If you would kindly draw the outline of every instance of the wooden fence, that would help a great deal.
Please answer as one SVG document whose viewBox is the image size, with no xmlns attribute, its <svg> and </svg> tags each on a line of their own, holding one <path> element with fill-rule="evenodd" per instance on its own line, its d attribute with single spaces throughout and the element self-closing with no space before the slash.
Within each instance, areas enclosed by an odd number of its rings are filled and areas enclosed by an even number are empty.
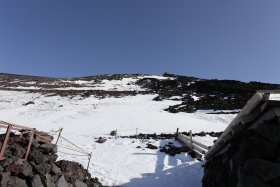
<svg viewBox="0 0 280 187">
<path fill-rule="evenodd" d="M 190 148 L 195 152 L 200 155 L 204 155 L 209 149 L 210 147 L 203 144 L 195 140 L 193 140 L 192 131 L 190 131 L 189 134 L 189 136 L 187 136 L 181 133 L 177 133 L 177 134 L 176 138 L 182 143 L 186 146 Z"/>
</svg>

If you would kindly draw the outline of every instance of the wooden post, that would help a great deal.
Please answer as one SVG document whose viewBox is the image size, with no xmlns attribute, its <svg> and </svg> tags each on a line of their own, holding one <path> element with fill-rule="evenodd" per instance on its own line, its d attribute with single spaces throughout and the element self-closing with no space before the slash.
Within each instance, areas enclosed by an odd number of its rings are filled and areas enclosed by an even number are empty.
<svg viewBox="0 0 280 187">
<path fill-rule="evenodd" d="M 30 151 L 33 139 L 34 135 L 35 128 L 34 131 L 29 132 L 30 134 L 29 142 L 25 156 L 24 161 L 27 161 Z"/>
<path fill-rule="evenodd" d="M 189 131 L 190 139 L 191 148 L 193 151 L 193 147 L 192 134 L 192 130 Z"/>
<path fill-rule="evenodd" d="M 62 132 L 63 128 L 60 128 L 59 130 L 59 134 L 55 144 L 57 145 L 58 142 Z"/>
<path fill-rule="evenodd" d="M 92 151 L 89 155 L 88 160 L 87 171 L 89 174 L 89 167 L 92 155 Z M 88 174 L 87 177 L 89 177 Z"/>
<path fill-rule="evenodd" d="M 116 128 L 115 139 L 117 139 L 117 130 Z"/>
<path fill-rule="evenodd" d="M 23 135 L 24 131 L 21 131 L 20 134 L 20 139 L 24 138 L 23 137 Z"/>
<path fill-rule="evenodd" d="M 12 125 L 8 125 L 8 126 L 5 137 L 1 150 L 0 155 L 0 160 L 3 160 L 4 158 L 5 150 L 7 145 L 11 130 L 12 130 Z"/>
<path fill-rule="evenodd" d="M 179 128 L 177 128 L 175 136 L 175 140 L 179 140 L 178 139 Z"/>
</svg>

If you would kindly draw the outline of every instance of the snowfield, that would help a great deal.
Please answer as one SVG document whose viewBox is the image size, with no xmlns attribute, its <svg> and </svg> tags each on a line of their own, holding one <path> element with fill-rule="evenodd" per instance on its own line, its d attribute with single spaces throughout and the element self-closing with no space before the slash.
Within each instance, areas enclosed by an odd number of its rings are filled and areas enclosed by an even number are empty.
<svg viewBox="0 0 280 187">
<path fill-rule="evenodd" d="M 143 95 L 129 96 L 121 98 L 108 98 L 100 99 L 93 96 L 84 99 L 78 96 L 73 98 L 56 96 L 45 96 L 38 93 L 31 93 L 23 91 L 0 91 L 0 119 L 5 121 L 35 128 L 44 131 L 58 130 L 61 126 L 63 129 L 62 136 L 70 140 L 87 151 L 94 153 L 89 168 L 92 176 L 99 178 L 103 185 L 112 186 L 174 186 L 178 187 L 183 186 L 197 187 L 201 185 L 203 170 L 201 166 L 203 163 L 193 159 L 187 154 L 182 154 L 172 157 L 158 151 L 145 148 L 147 143 L 140 140 L 124 138 L 120 138 L 116 139 L 108 135 L 111 131 L 117 129 L 118 135 L 134 135 L 137 127 L 137 133 L 174 133 L 178 127 L 181 131 L 187 131 L 192 130 L 194 133 L 204 131 L 223 131 L 236 115 L 234 114 L 213 114 L 209 115 L 202 111 L 195 113 L 169 113 L 163 110 L 170 105 L 180 104 L 180 101 L 171 100 L 155 101 L 151 100 L 157 95 Z M 59 148 L 59 159 L 66 159 L 81 162 L 86 168 L 88 161 L 86 156 L 69 155 L 69 150 L 63 150 L 63 148 Z M 105 89 L 130 90 L 137 89 L 133 84 L 124 89 L 121 83 L 115 82 L 112 84 L 105 81 L 99 86 Z M 170 142 L 179 144 L 173 140 L 149 140 L 150 143 L 158 146 L 162 146 Z M 212 145 L 214 139 L 209 136 L 204 137 L 195 137 L 199 141 L 208 145 Z M 95 143 L 97 137 L 107 137 L 107 141 L 102 144 Z M 22 105 L 31 101 L 35 103 L 26 106 Z M 132 80 L 123 80 L 125 85 Z M 60 143 L 65 143 L 61 138 Z M 135 148 L 138 146 L 142 148 Z"/>
</svg>

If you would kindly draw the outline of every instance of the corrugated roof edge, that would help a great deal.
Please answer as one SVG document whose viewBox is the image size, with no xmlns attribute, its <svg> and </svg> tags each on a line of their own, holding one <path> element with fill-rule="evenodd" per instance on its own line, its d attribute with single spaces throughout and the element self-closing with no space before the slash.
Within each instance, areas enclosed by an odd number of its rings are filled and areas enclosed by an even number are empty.
<svg viewBox="0 0 280 187">
<path fill-rule="evenodd" d="M 258 116 L 266 109 L 267 105 L 267 101 L 271 100 L 270 99 L 270 94 L 280 94 L 280 90 L 259 90 L 253 96 L 247 103 L 232 122 L 231 122 L 222 134 L 218 139 L 216 143 L 210 149 L 206 154 L 205 157 L 206 161 L 207 160 L 211 159 L 212 156 L 222 151 L 232 138 L 234 134 L 237 130 L 235 129 L 239 129 L 238 125 L 241 124 L 243 125 L 253 121 Z M 280 105 L 280 101 L 276 101 L 279 102 L 279 107 Z"/>
</svg>

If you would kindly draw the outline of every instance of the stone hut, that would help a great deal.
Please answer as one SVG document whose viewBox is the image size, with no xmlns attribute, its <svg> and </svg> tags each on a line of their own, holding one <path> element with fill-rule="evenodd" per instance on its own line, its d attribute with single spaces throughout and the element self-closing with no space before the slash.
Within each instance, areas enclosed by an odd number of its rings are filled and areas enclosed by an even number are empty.
<svg viewBox="0 0 280 187">
<path fill-rule="evenodd" d="M 211 149 L 205 155 L 206 162 L 204 170 L 203 187 L 276 187 L 280 187 L 280 90 L 274 91 L 259 91 L 251 98 L 233 121 L 229 125 Z"/>
</svg>

